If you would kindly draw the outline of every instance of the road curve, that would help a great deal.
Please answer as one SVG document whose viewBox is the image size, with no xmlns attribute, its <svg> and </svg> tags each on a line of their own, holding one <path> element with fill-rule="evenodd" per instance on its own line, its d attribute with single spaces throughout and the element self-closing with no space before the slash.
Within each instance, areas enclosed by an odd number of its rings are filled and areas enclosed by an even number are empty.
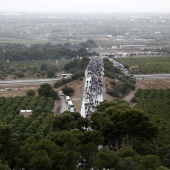
<svg viewBox="0 0 170 170">
<path fill-rule="evenodd" d="M 0 86 L 18 86 L 33 85 L 39 85 L 44 83 L 48 83 L 51 84 L 60 79 L 62 78 L 54 78 L 52 79 L 35 79 L 21 80 L 14 80 L 4 81 L 0 81 Z"/>
</svg>

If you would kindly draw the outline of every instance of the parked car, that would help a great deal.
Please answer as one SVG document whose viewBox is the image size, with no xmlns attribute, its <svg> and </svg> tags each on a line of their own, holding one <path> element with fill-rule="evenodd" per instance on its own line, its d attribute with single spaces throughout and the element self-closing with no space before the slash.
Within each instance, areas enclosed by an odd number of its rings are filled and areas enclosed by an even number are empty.
<svg viewBox="0 0 170 170">
<path fill-rule="evenodd" d="M 73 105 L 72 101 L 68 101 L 68 108 L 74 108 L 74 103 Z"/>
<path fill-rule="evenodd" d="M 70 100 L 71 101 L 70 97 L 68 96 L 66 96 L 66 102 L 67 104 Z"/>
<path fill-rule="evenodd" d="M 60 91 L 59 94 L 60 96 L 64 96 L 64 95 L 63 91 Z"/>
<path fill-rule="evenodd" d="M 75 111 L 73 107 L 71 107 L 70 110 L 70 112 L 75 112 Z"/>
</svg>

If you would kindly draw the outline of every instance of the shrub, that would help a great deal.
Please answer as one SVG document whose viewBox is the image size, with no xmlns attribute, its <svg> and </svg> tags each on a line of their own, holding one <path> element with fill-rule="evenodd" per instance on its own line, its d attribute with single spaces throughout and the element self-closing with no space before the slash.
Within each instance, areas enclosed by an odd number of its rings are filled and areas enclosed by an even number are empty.
<svg viewBox="0 0 170 170">
<path fill-rule="evenodd" d="M 70 94 L 74 93 L 74 89 L 70 87 L 66 86 L 62 88 L 63 93 L 66 95 L 72 95 Z"/>
<path fill-rule="evenodd" d="M 35 96 L 36 93 L 34 89 L 29 89 L 31 90 L 26 91 L 26 95 L 29 96 Z"/>
</svg>

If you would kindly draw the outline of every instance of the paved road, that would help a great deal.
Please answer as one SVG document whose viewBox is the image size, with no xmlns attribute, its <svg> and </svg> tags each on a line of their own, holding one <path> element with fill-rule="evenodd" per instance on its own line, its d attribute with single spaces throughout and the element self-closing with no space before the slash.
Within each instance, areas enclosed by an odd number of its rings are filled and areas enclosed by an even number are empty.
<svg viewBox="0 0 170 170">
<path fill-rule="evenodd" d="M 92 112 L 91 113 L 95 111 L 96 109 L 88 105 L 89 107 L 89 111 L 88 111 L 88 107 L 85 106 L 85 104 L 87 104 L 92 103 L 90 102 L 91 100 L 92 102 L 93 103 L 97 106 L 100 102 L 103 102 L 103 91 L 101 93 L 98 93 L 96 89 L 96 91 L 94 90 L 90 90 L 90 87 L 94 85 L 95 87 L 94 79 L 96 79 L 96 81 L 101 78 L 101 82 L 103 82 L 103 66 L 101 65 L 101 68 L 99 67 L 98 71 L 95 72 L 91 71 L 92 73 L 92 75 L 90 75 L 88 74 L 89 70 L 86 69 L 85 74 L 85 80 L 84 91 L 82 101 L 81 111 L 80 112 L 82 117 L 87 117 L 85 116 L 89 113 L 87 112 Z M 96 67 L 99 63 L 102 64 L 103 64 L 102 61 L 102 57 L 100 62 L 99 58 L 98 59 L 94 57 L 90 62 L 88 66 L 89 67 L 90 65 L 93 69 L 93 67 L 96 62 Z M 101 76 L 98 75 L 98 73 L 101 73 Z M 102 69 L 102 71 L 99 71 L 99 69 Z M 98 87 L 96 84 L 96 88 Z M 97 101 L 98 103 L 95 103 L 95 102 Z M 102 91 L 103 89 L 103 87 L 102 86 Z"/>
<path fill-rule="evenodd" d="M 0 81 L 0 86 L 18 86 L 33 85 L 39 85 L 43 83 L 47 83 L 51 84 L 55 82 L 57 80 L 62 79 L 60 78 L 54 78 L 52 79 L 36 79 L 22 80 L 16 80 L 4 81 Z"/>
<path fill-rule="evenodd" d="M 170 74 L 145 74 L 141 75 L 133 75 L 134 78 L 139 79 L 147 80 L 151 79 L 155 80 L 153 79 L 170 79 Z"/>
<path fill-rule="evenodd" d="M 66 101 L 65 96 L 61 96 L 60 107 L 61 107 L 60 112 L 61 113 L 63 113 L 65 111 L 69 111 Z"/>
</svg>

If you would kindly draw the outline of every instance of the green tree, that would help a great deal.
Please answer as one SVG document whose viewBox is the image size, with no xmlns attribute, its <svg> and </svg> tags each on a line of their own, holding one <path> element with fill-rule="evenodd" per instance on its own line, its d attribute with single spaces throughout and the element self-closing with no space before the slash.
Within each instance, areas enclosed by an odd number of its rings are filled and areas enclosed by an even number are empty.
<svg viewBox="0 0 170 170">
<path fill-rule="evenodd" d="M 41 71 L 47 71 L 48 69 L 48 65 L 44 63 L 43 64 L 42 63 L 40 67 Z"/>
<path fill-rule="evenodd" d="M 117 155 L 122 158 L 130 157 L 135 158 L 139 157 L 139 155 L 136 151 L 131 148 L 133 147 L 124 147 L 122 148 L 121 148 L 117 151 Z"/>
<path fill-rule="evenodd" d="M 26 91 L 26 95 L 29 96 L 35 96 L 36 93 L 34 89 L 28 89 L 30 90 Z"/>
<path fill-rule="evenodd" d="M 97 111 L 92 114 L 92 127 L 95 129 L 99 129 L 103 134 L 107 143 L 110 141 L 111 142 L 115 145 L 118 145 L 118 148 L 120 148 L 123 140 L 126 145 L 132 145 L 133 143 L 133 138 L 138 137 L 142 140 L 146 138 L 150 139 L 156 136 L 158 129 L 149 121 L 149 117 L 147 116 L 141 111 L 133 109 L 130 108 L 127 103 L 116 100 L 117 101 L 110 102 L 104 101 L 106 102 L 101 103 L 101 107 L 100 104 L 97 110 Z M 101 109 L 102 107 L 102 111 L 100 111 Z"/>
<path fill-rule="evenodd" d="M 143 166 L 139 163 L 139 160 L 131 157 L 127 157 L 125 158 L 121 161 L 120 166 L 122 170 L 145 170 Z"/>
<path fill-rule="evenodd" d="M 11 170 L 8 165 L 4 165 L 0 164 L 0 170 Z"/>
<path fill-rule="evenodd" d="M 39 96 L 43 96 L 47 98 L 48 97 L 52 97 L 53 99 L 57 99 L 58 97 L 58 93 L 54 90 L 50 84 L 46 83 L 43 84 L 39 86 L 41 87 L 38 89 L 38 94 Z"/>
<path fill-rule="evenodd" d="M 119 167 L 120 161 L 121 159 L 117 156 L 115 152 L 111 151 L 110 151 L 107 149 L 101 149 L 96 156 L 96 159 L 94 161 L 94 166 L 100 170 L 103 170 L 105 167 L 105 169 L 109 169 L 114 168 L 116 170 L 120 170 L 120 165 Z"/>
<path fill-rule="evenodd" d="M 85 119 L 86 118 L 81 117 L 80 113 L 76 112 L 69 112 L 67 111 L 59 115 L 54 118 L 53 127 L 54 131 L 67 130 L 76 129 L 83 130 L 83 127 L 87 127 L 89 123 L 89 120 Z"/>
<path fill-rule="evenodd" d="M 143 166 L 145 170 L 155 170 L 161 166 L 161 162 L 159 157 L 155 155 L 146 155 L 148 156 L 144 156 L 140 158 L 140 161 Z"/>
<path fill-rule="evenodd" d="M 38 151 L 34 153 L 35 154 L 31 157 L 30 164 L 30 168 L 33 170 L 41 169 L 44 170 L 50 170 L 52 166 L 53 163 L 47 152 L 43 150 L 38 150 Z"/>
<path fill-rule="evenodd" d="M 49 70 L 48 72 L 47 70 L 47 77 L 50 78 L 55 77 L 55 72 L 53 70 Z"/>
<path fill-rule="evenodd" d="M 70 87 L 66 86 L 62 88 L 63 93 L 68 96 L 69 95 L 73 94 L 74 93 L 74 89 Z"/>
<path fill-rule="evenodd" d="M 169 168 L 162 166 L 160 166 L 160 167 L 155 170 L 169 170 Z"/>
</svg>

